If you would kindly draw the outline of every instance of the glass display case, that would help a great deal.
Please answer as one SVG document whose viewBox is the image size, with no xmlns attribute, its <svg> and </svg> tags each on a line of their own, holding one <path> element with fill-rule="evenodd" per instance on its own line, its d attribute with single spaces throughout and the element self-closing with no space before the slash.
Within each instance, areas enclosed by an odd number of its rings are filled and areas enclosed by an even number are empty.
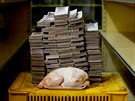
<svg viewBox="0 0 135 101">
<path fill-rule="evenodd" d="M 103 3 L 102 29 L 101 33 L 102 39 L 102 52 L 104 63 L 104 70 L 106 71 L 117 72 L 121 74 L 121 76 L 125 82 L 126 85 L 129 90 L 129 100 L 127 101 L 134 101 L 135 99 L 135 86 L 134 88 L 135 82 L 134 83 L 135 79 L 135 51 L 134 53 L 135 47 L 135 1 L 133 0 L 104 0 Z"/>
<path fill-rule="evenodd" d="M 102 11 L 102 0 L 84 0 L 82 1 L 78 0 L 80 1 L 76 0 L 66 0 L 68 1 L 62 0 L 32 0 L 32 23 L 33 27 L 31 28 L 35 29 L 36 27 L 37 20 L 38 22 L 43 16 L 43 15 L 47 14 L 48 11 L 54 11 L 55 9 L 55 7 L 62 6 L 70 6 L 71 11 L 72 10 L 75 9 L 82 10 L 84 15 L 84 18 L 85 22 L 98 22 L 99 24 L 99 28 L 101 28 Z"/>
</svg>

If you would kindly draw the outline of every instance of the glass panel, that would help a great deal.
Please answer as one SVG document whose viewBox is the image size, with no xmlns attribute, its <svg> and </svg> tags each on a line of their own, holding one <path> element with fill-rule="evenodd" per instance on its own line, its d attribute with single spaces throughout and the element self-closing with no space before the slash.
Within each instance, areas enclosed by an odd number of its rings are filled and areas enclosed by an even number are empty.
<svg viewBox="0 0 135 101">
<path fill-rule="evenodd" d="M 69 0 L 69 2 L 68 2 L 64 0 L 32 0 L 33 4 L 37 4 L 46 5 L 42 7 L 38 6 L 40 7 L 33 7 L 32 10 L 32 25 L 34 25 L 35 26 L 37 21 L 39 21 L 43 16 L 43 15 L 47 14 L 48 10 L 50 13 L 50 11 L 54 11 L 55 10 L 55 6 L 59 6 L 57 4 L 63 3 L 61 2 L 63 1 L 65 5 L 69 5 L 71 10 L 76 9 L 79 11 L 80 10 L 84 11 L 83 12 L 85 22 L 98 22 L 100 27 L 101 27 L 102 12 L 101 9 L 102 11 L 102 6 L 100 6 L 102 2 L 102 0 Z M 47 5 L 50 5 L 51 3 L 52 5 L 47 7 Z M 81 5 L 78 5 L 79 4 Z M 91 5 L 88 5 L 89 4 Z"/>
<path fill-rule="evenodd" d="M 99 26 L 99 28 L 101 28 L 102 16 L 102 10 L 101 12 L 102 8 L 100 7 L 95 7 L 95 11 L 94 9 L 95 13 L 94 11 L 95 17 L 95 21 L 98 22 Z"/>
<path fill-rule="evenodd" d="M 77 9 L 79 11 L 83 10 L 81 11 L 83 11 L 83 15 L 85 22 L 88 22 L 92 20 L 91 9 L 91 7 L 78 7 L 72 6 L 71 5 L 70 10 Z"/>
<path fill-rule="evenodd" d="M 49 12 L 53 11 L 54 13 L 55 9 L 54 7 L 47 7 L 49 8 L 45 7 L 39 7 L 37 8 L 32 8 L 32 25 L 36 26 L 35 25 L 37 24 L 37 20 L 38 22 L 43 16 Z"/>
<path fill-rule="evenodd" d="M 102 2 L 102 0 L 94 0 L 95 4 L 101 4 Z"/>
</svg>

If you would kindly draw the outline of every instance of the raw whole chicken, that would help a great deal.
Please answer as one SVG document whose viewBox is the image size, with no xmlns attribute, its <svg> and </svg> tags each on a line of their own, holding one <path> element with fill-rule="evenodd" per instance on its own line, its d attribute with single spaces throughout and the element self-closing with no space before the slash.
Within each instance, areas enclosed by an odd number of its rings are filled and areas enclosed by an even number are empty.
<svg viewBox="0 0 135 101">
<path fill-rule="evenodd" d="M 88 74 L 84 71 L 81 69 L 73 67 L 66 67 L 64 68 L 60 68 L 56 69 L 53 71 L 47 74 L 44 78 L 38 85 L 39 89 L 40 88 L 55 87 L 68 88 L 83 87 L 86 87 L 90 85 L 88 78 Z"/>
</svg>

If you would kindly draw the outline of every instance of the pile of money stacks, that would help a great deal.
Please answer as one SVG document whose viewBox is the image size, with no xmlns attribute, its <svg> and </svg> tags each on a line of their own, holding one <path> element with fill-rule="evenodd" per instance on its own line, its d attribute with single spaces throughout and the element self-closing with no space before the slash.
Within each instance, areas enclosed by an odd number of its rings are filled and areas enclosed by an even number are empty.
<svg viewBox="0 0 135 101">
<path fill-rule="evenodd" d="M 88 56 L 88 60 L 90 67 L 90 68 L 89 72 L 88 72 L 91 83 L 97 83 L 101 81 L 102 67 L 104 66 L 102 66 L 101 51 L 99 43 L 100 45 L 100 35 L 98 29 L 99 28 L 94 28 L 94 26 L 97 27 L 97 24 L 95 23 L 91 24 L 93 23 L 88 23 L 90 24 L 87 24 L 86 28 L 87 28 L 85 33 L 86 45 L 87 52 Z"/>
<path fill-rule="evenodd" d="M 84 46 L 84 22 L 82 14 L 82 11 L 77 12 L 77 9 L 73 10 L 69 12 L 69 7 L 67 6 L 65 7 L 56 7 L 55 12 L 51 12 L 51 18 L 54 19 L 50 21 L 52 21 L 51 24 L 47 24 L 51 26 L 44 26 L 46 27 L 42 28 L 43 36 L 43 40 L 45 59 L 45 64 L 47 69 L 47 73 L 57 68 L 71 66 L 84 69 L 84 70 L 88 70 L 88 62 L 86 56 L 86 52 Z M 47 16 L 49 17 L 45 20 L 50 19 L 50 15 Z M 49 14 L 49 12 L 47 13 Z"/>
<path fill-rule="evenodd" d="M 54 12 L 48 12 L 46 16 L 45 14 L 42 19 L 37 22 L 37 27 L 39 27 L 41 28 L 41 32 L 33 32 L 29 38 L 30 45 L 31 49 L 31 66 L 33 82 L 36 82 L 37 84 L 37 78 L 43 78 L 43 76 L 55 69 L 58 68 L 72 66 L 78 68 L 80 68 L 88 72 L 88 66 L 87 53 L 86 53 L 84 37 L 85 33 L 84 27 L 85 23 L 84 23 L 82 11 L 77 11 L 77 9 L 69 11 L 69 6 L 65 6 L 67 7 L 56 7 Z"/>
<path fill-rule="evenodd" d="M 83 19 L 83 16 L 82 11 L 77 12 L 77 9 L 70 11 L 68 20 L 69 26 L 69 31 L 71 39 L 70 38 L 71 46 L 71 51 L 73 55 L 73 59 L 74 67 L 80 68 L 87 72 L 88 72 L 88 68 L 89 64 L 88 65 L 87 55 L 85 47 L 85 28 L 84 30 L 85 26 L 85 23 Z"/>
<path fill-rule="evenodd" d="M 45 14 L 42 19 L 37 22 L 37 27 L 41 28 L 41 32 L 33 32 L 29 38 L 30 45 L 31 49 L 31 64 L 32 78 L 33 82 L 38 83 L 40 83 L 37 81 L 41 81 L 45 75 L 53 70 L 58 68 L 71 66 L 74 67 L 82 69 L 88 73 L 89 73 L 90 80 L 93 82 L 100 82 L 101 80 L 102 66 L 101 59 L 101 55 L 99 43 L 99 35 L 98 31 L 92 31 L 86 30 L 85 32 L 85 24 L 82 11 L 77 11 L 77 9 L 76 9 L 69 11 L 69 6 L 64 6 L 66 7 L 56 7 L 54 12 L 48 12 L 46 16 Z"/>
<path fill-rule="evenodd" d="M 33 32 L 29 38 L 30 46 L 31 61 L 31 65 L 32 79 L 33 83 L 37 83 L 41 81 L 46 74 L 45 70 L 47 69 L 45 69 L 44 60 L 43 45 L 42 37 L 42 33 L 40 32 Z"/>
</svg>

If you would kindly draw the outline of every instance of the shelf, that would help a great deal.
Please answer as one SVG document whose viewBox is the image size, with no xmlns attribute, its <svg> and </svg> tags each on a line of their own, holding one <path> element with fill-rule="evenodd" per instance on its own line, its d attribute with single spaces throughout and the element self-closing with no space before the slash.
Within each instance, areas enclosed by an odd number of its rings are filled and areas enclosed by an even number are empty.
<svg viewBox="0 0 135 101">
<path fill-rule="evenodd" d="M 2 70 L 4 66 L 11 58 L 18 50 L 24 43 L 28 38 L 28 36 L 29 34 L 26 35 L 26 33 L 15 33 L 17 34 L 13 33 L 12 35 L 8 35 L 7 37 L 8 38 L 0 42 L 0 72 Z"/>
<path fill-rule="evenodd" d="M 135 48 L 135 33 L 128 33 L 128 36 L 124 36 L 127 34 L 123 33 L 125 34 L 121 33 L 109 33 L 101 32 L 101 34 L 103 38 L 112 48 L 116 54 L 122 61 L 133 75 L 135 76 L 135 50 L 134 52 Z"/>
<path fill-rule="evenodd" d="M 64 6 L 61 4 L 45 4 L 47 5 L 43 4 L 35 4 L 37 5 L 32 5 L 33 8 L 40 7 L 53 7 Z"/>
<path fill-rule="evenodd" d="M 99 4 L 69 4 L 69 6 L 78 6 L 81 7 L 79 6 L 86 7 L 101 7 L 101 5 Z"/>
<path fill-rule="evenodd" d="M 11 3 L 20 2 L 29 1 L 27 0 L 0 0 L 0 4 L 3 3 Z"/>
<path fill-rule="evenodd" d="M 105 0 L 108 1 L 118 2 L 129 3 L 135 3 L 135 0 Z"/>
</svg>

